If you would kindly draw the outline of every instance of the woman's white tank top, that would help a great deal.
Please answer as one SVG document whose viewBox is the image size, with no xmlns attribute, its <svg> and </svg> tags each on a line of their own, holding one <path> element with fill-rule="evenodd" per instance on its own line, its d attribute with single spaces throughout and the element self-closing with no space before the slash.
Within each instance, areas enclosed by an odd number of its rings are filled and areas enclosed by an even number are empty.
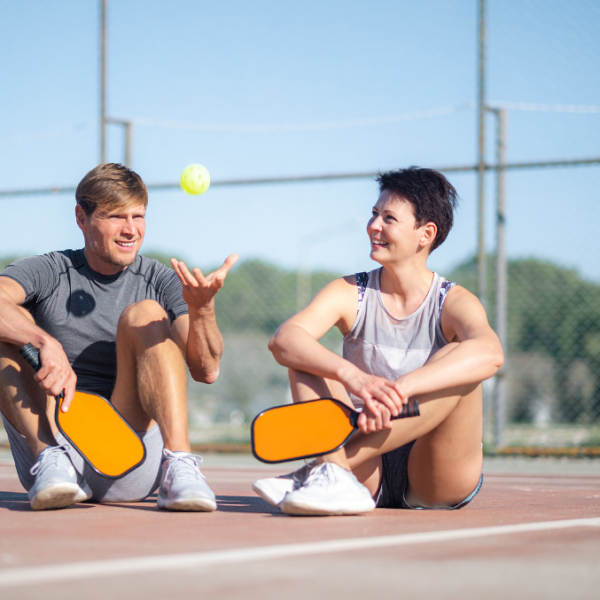
<svg viewBox="0 0 600 600">
<path fill-rule="evenodd" d="M 394 380 L 424 365 L 429 358 L 442 347 L 449 343 L 444 336 L 441 327 L 440 320 L 443 303 L 448 292 L 455 284 L 434 273 L 432 284 L 424 301 L 414 313 L 402 319 L 396 318 L 388 311 L 383 302 L 380 290 L 380 277 L 382 267 L 367 273 L 356 273 L 359 297 L 358 310 L 353 327 L 343 340 L 343 357 L 367 373 Z M 364 401 L 351 394 L 352 400 L 357 408 L 363 407 Z"/>
</svg>

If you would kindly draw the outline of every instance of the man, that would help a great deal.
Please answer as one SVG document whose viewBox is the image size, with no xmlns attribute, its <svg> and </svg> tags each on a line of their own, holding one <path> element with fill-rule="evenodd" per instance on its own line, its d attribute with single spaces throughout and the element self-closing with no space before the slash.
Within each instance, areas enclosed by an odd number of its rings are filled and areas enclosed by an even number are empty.
<svg viewBox="0 0 600 600">
<path fill-rule="evenodd" d="M 329 396 L 363 409 L 358 421 L 359 431 L 343 449 L 321 458 L 289 475 L 256 481 L 253 488 L 262 497 L 291 515 L 323 515 L 363 513 L 378 507 L 396 508 L 443 509 L 461 508 L 479 491 L 482 481 L 482 407 L 481 382 L 495 374 L 504 361 L 501 345 L 488 323 L 483 307 L 471 293 L 427 269 L 427 256 L 445 240 L 451 228 L 457 197 L 454 187 L 438 172 L 413 167 L 380 175 L 380 194 L 367 227 L 372 257 L 382 268 L 333 281 L 305 309 L 280 326 L 269 346 L 278 362 L 289 368 L 293 401 L 298 402 Z M 334 325 L 344 334 L 343 358 L 326 349 L 317 341 Z M 404 403 L 418 399 L 422 416 L 394 421 Z"/>
<path fill-rule="evenodd" d="M 106 502 L 143 500 L 159 486 L 158 507 L 172 510 L 215 511 L 215 498 L 198 467 L 200 459 L 190 453 L 187 418 L 186 363 L 194 380 L 210 384 L 217 379 L 224 344 L 215 319 L 214 297 L 238 256 L 230 255 L 221 268 L 205 277 L 198 268 L 190 272 L 182 261 L 172 260 L 173 271 L 138 254 L 144 238 L 148 193 L 140 176 L 120 164 L 102 164 L 87 173 L 76 189 L 76 221 L 84 236 L 84 249 L 68 250 L 19 260 L 5 268 L 0 277 L 0 408 L 20 480 L 28 492 L 33 510 L 65 507 L 89 499 Z M 141 438 L 148 454 L 144 463 L 120 479 L 112 480 L 93 471 L 58 431 L 54 417 L 55 397 L 64 390 L 63 410 L 67 411 L 76 388 L 106 396 Z M 28 341 L 40 351 L 41 368 L 36 376 L 17 351 Z"/>
</svg>

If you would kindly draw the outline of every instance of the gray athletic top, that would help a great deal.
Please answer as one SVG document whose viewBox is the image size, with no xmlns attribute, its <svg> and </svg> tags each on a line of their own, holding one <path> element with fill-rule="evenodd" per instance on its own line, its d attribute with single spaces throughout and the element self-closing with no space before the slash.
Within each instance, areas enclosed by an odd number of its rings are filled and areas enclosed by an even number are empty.
<svg viewBox="0 0 600 600">
<path fill-rule="evenodd" d="M 359 295 L 358 312 L 352 328 L 343 340 L 343 357 L 367 373 L 394 380 L 424 365 L 431 355 L 448 343 L 442 332 L 440 320 L 443 303 L 448 292 L 455 284 L 434 273 L 432 284 L 424 301 L 418 309 L 406 318 L 400 319 L 393 316 L 384 305 L 380 291 L 381 268 L 367 273 L 357 273 L 356 278 Z M 351 394 L 351 399 L 358 408 L 364 405 L 363 400 Z"/>
<path fill-rule="evenodd" d="M 100 274 L 89 267 L 82 250 L 67 250 L 19 260 L 7 266 L 1 274 L 14 280 L 22 286 L 26 295 L 24 306 L 34 317 L 35 323 L 61 343 L 78 378 L 77 385 L 79 389 L 99 394 L 110 399 L 116 379 L 116 334 L 119 317 L 125 308 L 131 304 L 146 299 L 156 300 L 166 310 L 171 322 L 189 310 L 182 296 L 182 286 L 175 272 L 155 260 L 137 255 L 133 264 L 120 273 L 110 276 Z"/>
</svg>

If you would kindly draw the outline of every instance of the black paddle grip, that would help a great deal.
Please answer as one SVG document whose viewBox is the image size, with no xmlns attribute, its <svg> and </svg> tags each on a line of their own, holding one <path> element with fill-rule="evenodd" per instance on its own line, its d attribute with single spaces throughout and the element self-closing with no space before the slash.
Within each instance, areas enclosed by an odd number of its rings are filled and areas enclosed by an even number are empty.
<svg viewBox="0 0 600 600">
<path fill-rule="evenodd" d="M 31 343 L 27 343 L 18 350 L 23 357 L 37 373 L 41 367 L 41 363 L 39 357 L 39 352 Z"/>
<path fill-rule="evenodd" d="M 404 404 L 400 413 L 398 416 L 392 418 L 393 420 L 398 419 L 420 416 L 419 405 L 417 400 L 413 400 L 405 404 Z"/>
</svg>

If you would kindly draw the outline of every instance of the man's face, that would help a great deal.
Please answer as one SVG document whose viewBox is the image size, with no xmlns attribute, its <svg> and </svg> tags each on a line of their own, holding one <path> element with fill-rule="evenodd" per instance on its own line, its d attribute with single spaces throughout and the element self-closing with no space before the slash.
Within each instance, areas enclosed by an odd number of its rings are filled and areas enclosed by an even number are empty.
<svg viewBox="0 0 600 600">
<path fill-rule="evenodd" d="M 76 210 L 77 223 L 84 235 L 86 252 L 86 257 L 91 268 L 105 274 L 114 274 L 120 272 L 133 263 L 141 247 L 145 233 L 145 206 L 141 204 L 133 207 L 106 212 L 98 209 L 90 216 L 85 215 L 83 209 L 77 205 Z"/>
</svg>

